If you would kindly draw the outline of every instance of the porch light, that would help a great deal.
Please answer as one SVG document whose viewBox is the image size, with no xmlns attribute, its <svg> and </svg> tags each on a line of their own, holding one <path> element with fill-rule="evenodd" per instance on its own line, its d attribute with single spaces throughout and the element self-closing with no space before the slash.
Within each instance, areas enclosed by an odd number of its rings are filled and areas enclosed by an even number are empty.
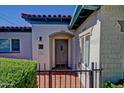
<svg viewBox="0 0 124 93">
<path fill-rule="evenodd" d="M 40 36 L 39 39 L 39 41 L 42 41 L 42 36 Z"/>
</svg>

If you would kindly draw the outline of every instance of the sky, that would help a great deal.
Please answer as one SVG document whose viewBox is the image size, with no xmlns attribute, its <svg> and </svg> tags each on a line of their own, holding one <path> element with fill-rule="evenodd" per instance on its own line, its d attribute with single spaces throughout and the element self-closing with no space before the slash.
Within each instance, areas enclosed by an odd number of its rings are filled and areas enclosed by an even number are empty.
<svg viewBox="0 0 124 93">
<path fill-rule="evenodd" d="M 45 15 L 52 14 L 50 15 L 55 14 L 70 15 L 73 15 L 75 7 L 77 6 L 73 5 L 5 5 L 7 6 L 3 5 L 0 5 L 0 26 L 32 26 L 22 18 L 21 19 L 21 15 L 19 14 L 24 13 L 35 14 L 39 14 L 43 15 L 44 13 Z"/>
</svg>

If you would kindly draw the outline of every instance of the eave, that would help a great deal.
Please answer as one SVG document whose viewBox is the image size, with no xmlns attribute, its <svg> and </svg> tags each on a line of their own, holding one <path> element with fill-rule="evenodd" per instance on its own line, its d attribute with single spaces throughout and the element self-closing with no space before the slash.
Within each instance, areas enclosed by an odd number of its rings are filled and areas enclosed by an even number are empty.
<svg viewBox="0 0 124 93">
<path fill-rule="evenodd" d="M 26 14 L 22 13 L 21 16 L 23 18 L 28 22 L 32 24 L 69 24 L 71 20 L 71 16 L 69 15 L 65 16 L 67 15 L 40 15 Z"/>
<path fill-rule="evenodd" d="M 24 26 L 26 27 L 18 26 L 0 26 L 0 32 L 32 32 L 32 28 L 30 27 Z"/>
<path fill-rule="evenodd" d="M 71 29 L 77 29 L 88 17 L 90 15 L 95 11 L 99 9 L 100 7 L 100 5 L 85 5 L 81 6 L 83 5 L 78 5 L 75 10 L 74 14 L 71 21 L 69 25 L 69 29 L 73 30 Z"/>
</svg>

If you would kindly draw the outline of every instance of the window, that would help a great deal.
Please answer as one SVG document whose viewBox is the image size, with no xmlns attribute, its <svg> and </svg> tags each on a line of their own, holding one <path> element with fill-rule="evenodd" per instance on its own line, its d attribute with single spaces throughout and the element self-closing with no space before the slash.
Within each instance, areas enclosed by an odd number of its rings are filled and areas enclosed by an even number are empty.
<svg viewBox="0 0 124 93">
<path fill-rule="evenodd" d="M 90 54 L 90 35 L 86 35 L 88 36 L 83 36 L 85 37 L 81 38 L 81 61 L 87 66 L 89 66 L 89 62 Z"/>
<path fill-rule="evenodd" d="M 0 39 L 0 52 L 11 52 L 20 51 L 20 40 L 18 39 Z"/>
<path fill-rule="evenodd" d="M 84 38 L 81 38 L 81 48 L 82 46 L 81 51 L 81 62 L 84 63 Z"/>
<path fill-rule="evenodd" d="M 0 39 L 0 52 L 10 52 L 10 40 L 6 39 Z"/>
<path fill-rule="evenodd" d="M 39 44 L 39 48 L 38 46 L 39 49 L 43 49 L 43 44 Z"/>
<path fill-rule="evenodd" d="M 12 51 L 20 51 L 20 46 L 19 39 L 12 39 Z"/>
<path fill-rule="evenodd" d="M 85 64 L 87 66 L 89 66 L 89 62 L 90 50 L 90 36 L 86 36 L 85 39 L 85 49 L 83 50 L 85 50 L 84 54 Z"/>
</svg>

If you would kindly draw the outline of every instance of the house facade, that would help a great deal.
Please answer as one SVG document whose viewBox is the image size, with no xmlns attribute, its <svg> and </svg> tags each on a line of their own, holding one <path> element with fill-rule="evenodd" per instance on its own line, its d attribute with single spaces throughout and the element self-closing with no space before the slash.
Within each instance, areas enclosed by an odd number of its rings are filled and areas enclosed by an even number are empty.
<svg viewBox="0 0 124 93">
<path fill-rule="evenodd" d="M 32 40 L 31 40 L 32 38 L 31 27 L 12 27 L 6 26 L 8 27 L 3 26 L 1 27 L 0 28 L 0 57 L 7 57 L 12 58 L 27 59 L 32 59 Z"/>
<path fill-rule="evenodd" d="M 27 21 L 32 24 L 32 50 L 33 56 L 32 54 L 32 59 L 35 60 L 40 63 L 40 69 L 43 70 L 50 70 L 56 67 L 61 67 L 59 66 L 66 67 L 70 68 L 73 62 L 72 61 L 73 56 L 71 50 L 73 50 L 72 43 L 73 42 L 72 39 L 74 35 L 68 30 L 68 26 L 70 22 L 71 18 L 71 16 L 59 15 L 52 15 L 54 16 L 48 15 L 49 16 L 44 15 L 42 16 L 36 15 L 22 14 L 22 17 Z M 44 67 L 45 65 L 45 69 Z M 33 17 L 30 17 L 31 16 Z"/>
<path fill-rule="evenodd" d="M 123 30 L 124 24 L 124 20 L 123 22 L 124 16 L 124 10 L 123 12 L 124 6 L 101 6 L 85 5 L 83 6 L 77 6 L 74 13 L 72 17 L 69 15 L 70 16 L 60 15 L 38 15 L 24 14 L 24 13 L 20 16 L 32 25 L 32 27 L 0 27 L 0 57 L 5 57 L 16 58 L 36 60 L 40 65 L 40 70 L 50 70 L 56 68 L 61 68 L 66 69 L 64 68 L 79 69 L 91 69 L 91 63 L 94 62 L 98 69 L 99 68 L 103 68 L 101 77 L 99 77 L 99 73 L 95 76 L 97 76 L 96 82 L 94 86 L 97 87 L 103 87 L 104 83 L 108 81 L 118 82 L 118 80 L 123 79 L 124 63 L 124 53 L 123 49 L 124 39 L 124 28 Z M 80 64 L 82 68 L 80 68 L 76 65 Z M 84 81 L 83 79 L 82 82 Z"/>
<path fill-rule="evenodd" d="M 76 20 L 76 21 L 72 19 L 72 21 L 70 24 L 70 29 L 73 29 L 74 34 L 75 32 L 75 37 L 79 42 L 80 40 L 80 44 L 75 44 L 76 49 L 79 49 L 78 51 L 76 50 L 75 53 L 76 51 L 78 55 L 82 55 L 80 57 L 82 65 L 82 69 L 91 68 L 91 62 L 95 62 L 98 68 L 103 68 L 102 73 L 101 80 L 98 82 L 96 81 L 99 86 L 103 87 L 104 83 L 108 81 L 112 81 L 112 82 L 116 83 L 121 79 L 123 79 L 123 74 L 124 68 L 123 63 L 124 65 L 123 54 L 123 39 L 124 35 L 123 31 L 124 31 L 123 27 L 124 11 L 123 13 L 124 6 L 102 6 L 98 8 L 91 6 L 89 7 L 93 7 L 88 11 L 91 12 L 92 12 L 88 17 L 83 17 L 86 12 L 84 6 L 78 6 L 75 12 L 74 18 L 75 16 Z M 93 13 L 92 11 L 92 9 L 96 9 Z"/>
</svg>

